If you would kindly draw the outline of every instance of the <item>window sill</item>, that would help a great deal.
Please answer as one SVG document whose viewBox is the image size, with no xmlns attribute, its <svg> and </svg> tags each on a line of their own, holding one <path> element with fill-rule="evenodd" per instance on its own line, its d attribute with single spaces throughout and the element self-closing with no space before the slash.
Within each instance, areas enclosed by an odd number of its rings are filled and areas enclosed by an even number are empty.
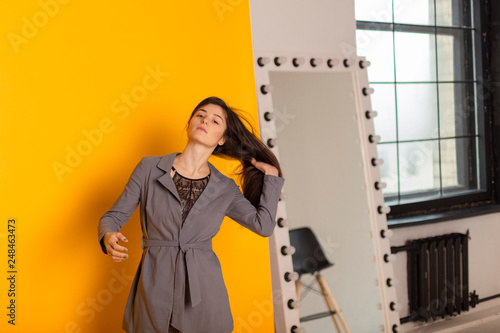
<svg viewBox="0 0 500 333">
<path fill-rule="evenodd" d="M 457 210 L 421 215 L 417 216 L 397 218 L 387 220 L 388 229 L 414 226 L 441 222 L 483 215 L 498 212 L 500 212 L 500 204 L 489 204 L 476 207 L 465 208 Z"/>
</svg>

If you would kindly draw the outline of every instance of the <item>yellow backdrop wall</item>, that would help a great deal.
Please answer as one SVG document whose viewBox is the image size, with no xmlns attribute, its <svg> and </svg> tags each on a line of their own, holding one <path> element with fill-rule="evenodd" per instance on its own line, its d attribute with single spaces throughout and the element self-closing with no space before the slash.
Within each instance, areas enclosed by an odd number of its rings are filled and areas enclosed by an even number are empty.
<svg viewBox="0 0 500 333">
<path fill-rule="evenodd" d="M 233 105 L 249 112 L 257 129 L 257 111 L 254 81 L 248 1 L 236 0 L 165 1 L 159 0 L 130 1 L 25 0 L 0 2 L 0 193 L 1 211 L 0 250 L 2 273 L 0 288 L 2 315 L 0 332 L 121 332 L 122 316 L 132 279 L 141 257 L 141 236 L 138 209 L 121 231 L 128 237 L 129 259 L 122 263 L 115 263 L 102 253 L 97 241 L 97 224 L 101 215 L 110 208 L 121 192 L 133 169 L 143 156 L 162 155 L 182 150 L 186 142 L 185 125 L 194 106 L 205 97 L 216 95 Z M 232 308 L 236 332 L 274 332 L 267 239 L 259 237 L 227 218 L 214 242 L 214 250 L 220 258 Z M 229 177 L 238 164 L 211 157 L 211 162 Z M 9 324 L 11 309 L 15 306 L 15 325 Z"/>
</svg>

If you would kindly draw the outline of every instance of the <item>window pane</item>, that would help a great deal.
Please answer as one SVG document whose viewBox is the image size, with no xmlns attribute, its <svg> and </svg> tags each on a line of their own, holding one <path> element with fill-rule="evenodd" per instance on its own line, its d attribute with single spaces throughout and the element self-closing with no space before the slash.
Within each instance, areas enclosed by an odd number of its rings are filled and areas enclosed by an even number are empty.
<svg viewBox="0 0 500 333">
<path fill-rule="evenodd" d="M 471 49 L 466 47 L 466 45 L 471 45 L 472 39 L 470 32 L 454 29 L 438 29 L 437 42 L 438 72 L 438 77 L 439 81 L 457 81 L 472 80 L 473 69 L 472 68 L 472 58 Z"/>
<path fill-rule="evenodd" d="M 388 22 L 392 22 L 392 0 L 355 0 L 355 12 L 356 20 L 361 21 Z"/>
<path fill-rule="evenodd" d="M 380 142 L 377 146 L 378 158 L 382 158 L 384 162 L 380 166 L 381 181 L 386 183 L 387 187 L 383 189 L 384 196 L 391 195 L 398 195 L 398 181 L 397 158 L 397 143 L 380 144 Z"/>
<path fill-rule="evenodd" d="M 356 36 L 357 40 L 357 51 L 359 56 L 365 56 L 367 60 L 371 62 L 371 64 L 368 68 L 368 77 L 371 82 L 394 82 L 394 64 L 393 41 L 393 33 L 391 32 L 372 30 L 357 30 Z"/>
<path fill-rule="evenodd" d="M 370 86 L 375 89 L 375 93 L 371 95 L 372 109 L 378 112 L 378 114 L 374 119 L 374 125 L 376 134 L 381 136 L 381 142 L 396 141 L 396 123 L 395 100 L 395 91 L 394 84 L 371 84 Z"/>
<path fill-rule="evenodd" d="M 441 83 L 438 85 L 439 93 L 439 101 L 440 137 L 450 137 L 472 135 L 471 119 L 470 118 L 474 113 L 474 102 L 473 83 Z"/>
<path fill-rule="evenodd" d="M 476 86 L 473 31 L 472 26 L 472 0 L 355 0 L 355 6 L 358 28 L 356 37 L 358 54 L 371 62 L 368 72 L 369 83 L 376 91 L 371 97 L 372 107 L 379 114 L 374 120 L 376 134 L 381 136 L 381 142 L 377 143 L 378 156 L 385 161 L 380 167 L 382 181 L 388 185 L 384 190 L 384 199 L 392 205 L 435 200 L 444 196 L 458 195 L 482 188 L 478 183 L 483 182 L 484 137 L 478 122 L 482 117 L 476 111 L 481 108 L 481 85 Z"/>
<path fill-rule="evenodd" d="M 436 81 L 436 64 L 435 41 L 435 35 L 418 33 L 396 32 L 395 37 L 396 78 L 398 81 L 414 82 L 431 81 Z"/>
<path fill-rule="evenodd" d="M 397 106 L 398 128 L 398 136 L 400 141 L 438 138 L 437 90 L 436 84 L 397 84 Z"/>
<path fill-rule="evenodd" d="M 442 180 L 443 189 L 443 193 L 449 194 L 469 190 L 472 184 L 476 184 L 476 176 L 470 172 L 476 168 L 469 168 L 469 157 L 471 154 L 471 142 L 475 138 L 461 138 L 456 139 L 442 140 L 441 145 Z"/>
<path fill-rule="evenodd" d="M 467 13 L 470 11 L 470 0 L 436 0 L 436 25 L 441 26 L 471 26 L 470 14 Z"/>
<path fill-rule="evenodd" d="M 394 22 L 397 23 L 413 24 L 424 25 L 434 25 L 434 0 L 400 0 L 398 1 L 394 1 Z"/>
<path fill-rule="evenodd" d="M 439 190 L 440 186 L 438 141 L 423 141 L 421 142 L 399 143 L 399 149 L 400 187 L 402 195 L 425 190 Z"/>
</svg>

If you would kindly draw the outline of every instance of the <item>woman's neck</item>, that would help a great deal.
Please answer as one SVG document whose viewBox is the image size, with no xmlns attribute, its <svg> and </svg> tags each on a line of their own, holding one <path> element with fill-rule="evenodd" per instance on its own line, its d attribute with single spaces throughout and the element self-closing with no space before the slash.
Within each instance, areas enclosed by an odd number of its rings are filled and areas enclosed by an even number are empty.
<svg viewBox="0 0 500 333">
<path fill-rule="evenodd" d="M 191 178 L 200 178 L 209 174 L 210 170 L 208 164 L 208 159 L 212 152 L 208 149 L 206 147 L 195 144 L 192 144 L 188 142 L 188 143 L 181 154 L 177 155 L 174 161 L 174 166 L 183 176 Z"/>
</svg>

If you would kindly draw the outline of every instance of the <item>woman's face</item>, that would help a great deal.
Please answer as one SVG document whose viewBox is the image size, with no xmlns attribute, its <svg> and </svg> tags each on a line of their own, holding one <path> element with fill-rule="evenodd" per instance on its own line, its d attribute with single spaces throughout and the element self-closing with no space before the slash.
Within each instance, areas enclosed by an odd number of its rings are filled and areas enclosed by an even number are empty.
<svg viewBox="0 0 500 333">
<path fill-rule="evenodd" d="M 189 140 L 195 141 L 212 148 L 214 148 L 219 144 L 223 144 L 225 140 L 223 137 L 224 132 L 227 126 L 225 111 L 220 106 L 212 104 L 207 104 L 207 105 L 200 107 L 194 114 L 189 123 L 187 131 Z"/>
</svg>

